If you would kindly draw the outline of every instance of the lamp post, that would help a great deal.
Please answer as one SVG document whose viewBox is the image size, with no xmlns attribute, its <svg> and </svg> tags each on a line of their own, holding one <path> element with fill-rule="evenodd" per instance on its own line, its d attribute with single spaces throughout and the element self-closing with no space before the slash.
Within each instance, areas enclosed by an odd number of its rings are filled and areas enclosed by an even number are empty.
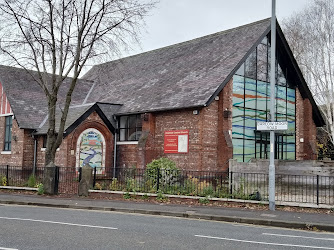
<svg viewBox="0 0 334 250">
<path fill-rule="evenodd" d="M 271 122 L 275 122 L 275 80 L 276 58 L 275 59 L 276 46 L 276 0 L 272 0 L 272 6 L 271 29 L 271 64 L 270 71 L 270 114 Z M 270 152 L 269 175 L 269 208 L 271 211 L 275 211 L 275 131 L 271 129 L 270 134 Z"/>
</svg>

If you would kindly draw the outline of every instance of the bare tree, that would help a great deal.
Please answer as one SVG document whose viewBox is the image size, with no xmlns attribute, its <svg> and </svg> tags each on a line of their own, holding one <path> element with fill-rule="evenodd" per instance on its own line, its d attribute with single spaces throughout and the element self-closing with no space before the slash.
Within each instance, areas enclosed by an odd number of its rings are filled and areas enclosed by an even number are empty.
<svg viewBox="0 0 334 250">
<path fill-rule="evenodd" d="M 299 13 L 296 13 L 291 17 L 283 21 L 283 30 L 296 59 L 300 66 L 305 78 L 326 121 L 326 127 L 323 128 L 325 133 L 329 136 L 332 143 L 334 144 L 334 67 L 333 63 L 334 59 L 334 0 L 314 0 L 314 4 L 309 6 Z"/>
<path fill-rule="evenodd" d="M 144 17 L 155 3 L 150 1 L 130 0 L 0 0 L 0 47 L 1 55 L 28 71 L 45 93 L 48 104 L 48 121 L 47 144 L 45 157 L 46 165 L 54 164 L 56 151 L 62 142 L 65 123 L 71 101 L 71 97 L 79 77 L 88 62 L 95 59 L 109 58 L 119 51 L 120 46 L 127 44 L 128 38 L 136 38 Z M 67 91 L 65 101 L 61 107 L 62 113 L 58 131 L 56 131 L 56 122 L 55 118 L 59 89 L 66 85 Z M 32 73 L 31 69 L 38 73 Z"/>
</svg>

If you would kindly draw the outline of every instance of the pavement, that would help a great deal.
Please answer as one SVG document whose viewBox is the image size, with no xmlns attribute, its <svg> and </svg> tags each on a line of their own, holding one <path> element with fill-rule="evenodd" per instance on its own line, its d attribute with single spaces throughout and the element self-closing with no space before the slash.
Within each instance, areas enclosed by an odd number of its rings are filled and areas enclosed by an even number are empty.
<svg viewBox="0 0 334 250">
<path fill-rule="evenodd" d="M 230 222 L 269 226 L 288 228 L 326 231 L 330 232 L 334 232 L 334 214 L 330 209 L 328 214 L 320 213 L 312 213 L 296 212 L 260 210 L 245 208 L 216 207 L 172 204 L 129 201 L 110 200 L 86 198 L 77 197 L 65 198 L 54 197 L 11 193 L 0 193 L 0 204 L 6 204 L 27 205 L 60 208 L 80 209 L 109 211 L 155 215 L 187 218 Z"/>
</svg>

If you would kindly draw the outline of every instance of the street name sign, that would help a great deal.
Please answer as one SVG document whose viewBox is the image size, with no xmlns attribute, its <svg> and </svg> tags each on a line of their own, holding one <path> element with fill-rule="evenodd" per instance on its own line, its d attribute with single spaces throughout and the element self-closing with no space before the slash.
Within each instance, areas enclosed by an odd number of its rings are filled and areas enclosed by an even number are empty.
<svg viewBox="0 0 334 250">
<path fill-rule="evenodd" d="M 286 121 L 282 122 L 258 122 L 257 125 L 257 130 L 262 131 L 278 131 L 287 130 L 288 128 L 288 122 Z"/>
</svg>

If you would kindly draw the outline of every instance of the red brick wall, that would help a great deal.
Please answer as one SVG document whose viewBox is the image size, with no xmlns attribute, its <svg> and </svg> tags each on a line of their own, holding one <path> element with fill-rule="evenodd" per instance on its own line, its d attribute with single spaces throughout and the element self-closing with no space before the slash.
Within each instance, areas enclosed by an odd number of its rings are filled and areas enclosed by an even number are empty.
<svg viewBox="0 0 334 250">
<path fill-rule="evenodd" d="M 138 167 L 136 168 L 141 168 L 143 167 L 139 164 L 138 163 L 138 145 L 136 144 L 131 144 L 127 145 L 117 145 L 117 167 L 127 168 Z"/>
<path fill-rule="evenodd" d="M 146 114 L 142 116 L 143 120 L 143 131 L 147 131 L 147 135 L 143 141 L 139 141 L 137 145 L 118 145 L 118 167 L 128 167 L 135 166 L 139 168 L 143 168 L 152 160 L 161 157 L 166 157 L 176 162 L 177 166 L 182 169 L 193 170 L 217 170 L 218 158 L 217 148 L 219 139 L 217 135 L 218 123 L 218 107 L 220 102 L 215 101 L 208 107 L 200 109 L 198 115 L 193 114 L 193 109 L 181 110 L 164 112 L 160 112 L 152 114 Z M 189 130 L 189 152 L 185 154 L 164 154 L 164 132 L 171 130 Z"/>
<path fill-rule="evenodd" d="M 313 160 L 317 159 L 316 146 L 316 126 L 313 120 L 312 107 L 311 103 L 310 103 L 309 99 L 303 99 L 297 88 L 296 91 L 296 160 Z"/>
<path fill-rule="evenodd" d="M 232 134 L 232 106 L 233 102 L 232 101 L 233 83 L 231 79 L 224 88 L 224 89 L 219 95 L 218 119 L 218 141 L 219 141 L 217 149 L 218 153 L 218 171 L 224 171 L 228 169 L 228 160 L 233 158 Z M 225 116 L 223 115 L 225 111 Z"/>
<path fill-rule="evenodd" d="M 25 150 L 24 145 L 25 147 L 24 139 L 27 139 L 25 135 L 24 130 L 19 129 L 18 125 L 15 119 L 13 119 L 12 132 L 11 154 L 0 154 L 0 165 L 22 166 L 23 164 L 23 158 Z M 0 118 L 0 152 L 3 152 L 4 147 L 5 127 L 5 117 L 3 116 L 1 117 Z"/>
<path fill-rule="evenodd" d="M 312 106 L 309 100 L 310 99 L 305 99 L 304 102 L 304 154 L 305 152 L 304 160 L 313 160 L 317 159 L 316 142 L 316 128 L 315 124 L 313 120 L 312 110 Z"/>
<path fill-rule="evenodd" d="M 304 102 L 302 97 L 298 89 L 296 87 L 296 158 L 297 160 L 301 160 L 304 159 L 305 154 L 304 151 L 304 142 L 300 142 L 301 139 L 304 139 Z"/>
</svg>

